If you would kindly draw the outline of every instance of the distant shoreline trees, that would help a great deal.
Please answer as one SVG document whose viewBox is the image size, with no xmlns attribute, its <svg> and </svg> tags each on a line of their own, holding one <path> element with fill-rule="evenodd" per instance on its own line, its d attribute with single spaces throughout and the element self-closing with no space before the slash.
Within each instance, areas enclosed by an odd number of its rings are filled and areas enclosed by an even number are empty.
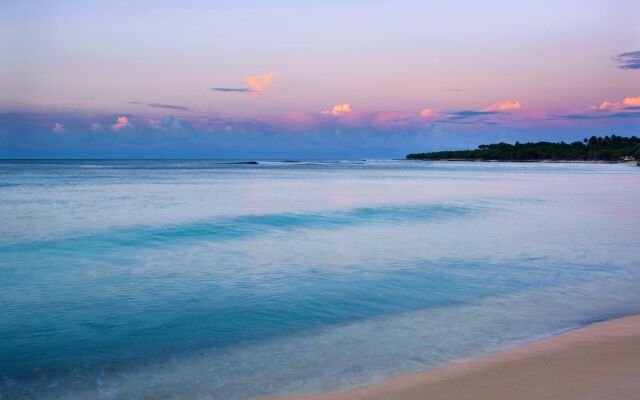
<svg viewBox="0 0 640 400">
<path fill-rule="evenodd" d="M 508 144 L 510 143 L 484 144 L 473 150 L 445 151 L 422 153 L 407 154 L 406 159 L 423 160 L 488 160 L 511 161 L 539 161 L 544 160 L 567 161 L 607 161 L 611 162 L 627 160 L 640 160 L 640 138 L 635 136 L 628 137 L 614 135 L 601 137 L 594 136 L 581 142 L 577 141 L 572 143 L 535 142 Z"/>
</svg>

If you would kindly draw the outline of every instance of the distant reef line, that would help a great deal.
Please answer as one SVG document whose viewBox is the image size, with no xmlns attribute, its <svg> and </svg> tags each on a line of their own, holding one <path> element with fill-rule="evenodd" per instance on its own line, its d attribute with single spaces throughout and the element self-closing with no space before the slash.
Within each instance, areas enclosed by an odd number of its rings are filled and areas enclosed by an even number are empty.
<svg viewBox="0 0 640 400">
<path fill-rule="evenodd" d="M 627 137 L 613 135 L 611 136 L 585 138 L 584 140 L 571 143 L 559 142 L 530 142 L 524 143 L 516 142 L 512 144 L 502 142 L 495 144 L 482 144 L 476 149 L 470 150 L 443 151 L 407 154 L 406 159 L 414 160 L 505 161 L 549 161 L 598 162 L 624 162 L 637 161 L 640 166 L 640 138 L 635 136 Z"/>
</svg>

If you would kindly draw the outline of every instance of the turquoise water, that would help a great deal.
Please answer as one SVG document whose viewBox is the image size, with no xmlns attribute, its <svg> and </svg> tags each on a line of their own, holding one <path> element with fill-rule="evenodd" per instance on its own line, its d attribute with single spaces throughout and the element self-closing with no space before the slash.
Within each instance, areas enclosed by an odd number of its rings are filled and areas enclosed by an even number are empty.
<svg viewBox="0 0 640 400">
<path fill-rule="evenodd" d="M 236 163 L 227 161 L 1 161 L 0 171 L 0 395 L 4 398 L 99 398 L 240 399 L 331 390 L 368 383 L 406 372 L 423 370 L 603 320 L 640 311 L 640 168 L 627 164 L 484 163 L 380 161 Z"/>
</svg>

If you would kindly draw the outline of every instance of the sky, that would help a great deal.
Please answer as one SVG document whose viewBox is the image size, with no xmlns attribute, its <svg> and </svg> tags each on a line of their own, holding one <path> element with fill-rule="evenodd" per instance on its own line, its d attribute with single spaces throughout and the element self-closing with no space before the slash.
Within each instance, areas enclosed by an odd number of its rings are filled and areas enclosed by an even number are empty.
<svg viewBox="0 0 640 400">
<path fill-rule="evenodd" d="M 419 151 L 473 148 L 482 143 L 544 140 L 572 141 L 593 135 L 640 135 L 640 2 L 636 0 L 537 1 L 533 2 L 452 0 L 448 1 L 371 0 L 265 1 L 88 1 L 0 0 L 0 158 L 393 158 Z"/>
</svg>

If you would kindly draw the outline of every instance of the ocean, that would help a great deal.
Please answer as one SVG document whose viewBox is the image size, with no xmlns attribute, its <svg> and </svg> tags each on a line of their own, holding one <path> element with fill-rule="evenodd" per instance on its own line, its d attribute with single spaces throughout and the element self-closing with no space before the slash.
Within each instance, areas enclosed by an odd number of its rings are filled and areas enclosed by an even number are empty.
<svg viewBox="0 0 640 400">
<path fill-rule="evenodd" d="M 599 321 L 640 312 L 640 169 L 633 164 L 379 161 L 171 161 L 126 160 L 26 161 L 0 160 L 0 398 L 5 399 L 247 399 L 270 395 L 315 393 L 367 384 L 408 372 L 420 371 L 506 348 Z"/>
</svg>

